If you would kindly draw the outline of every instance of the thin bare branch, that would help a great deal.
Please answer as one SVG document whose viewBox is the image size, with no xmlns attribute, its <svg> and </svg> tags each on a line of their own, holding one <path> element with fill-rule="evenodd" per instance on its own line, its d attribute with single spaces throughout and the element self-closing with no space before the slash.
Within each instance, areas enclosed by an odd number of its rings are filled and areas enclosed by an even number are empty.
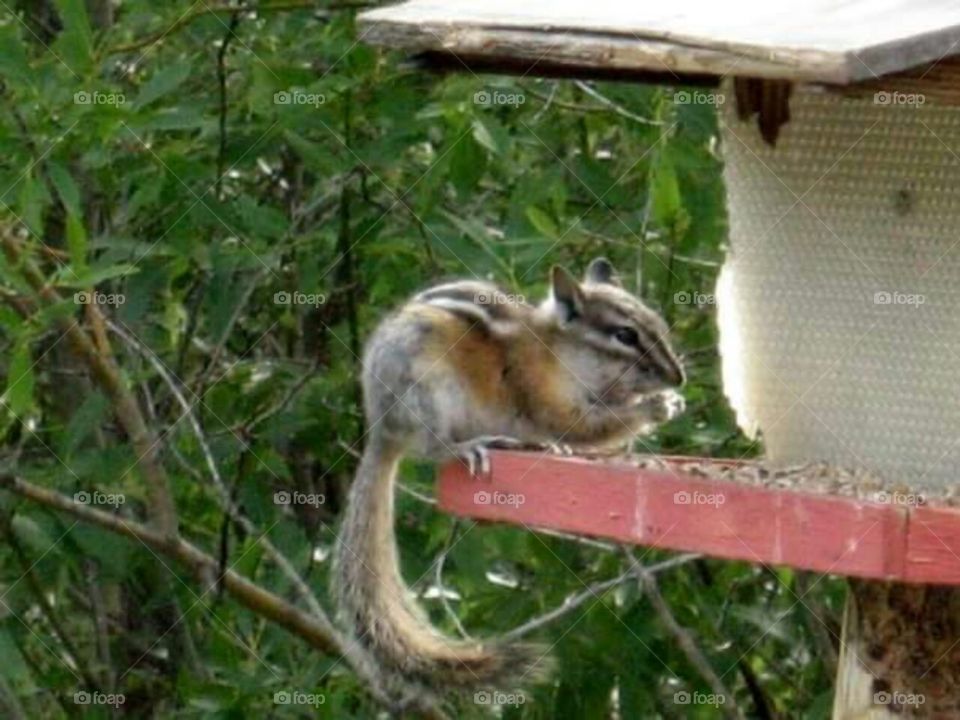
<svg viewBox="0 0 960 720">
<path fill-rule="evenodd" d="M 171 540 L 158 531 L 138 522 L 76 502 L 68 497 L 10 475 L 0 475 L 0 487 L 44 506 L 65 512 L 76 518 L 140 542 L 157 553 L 177 560 L 189 569 L 202 583 L 209 583 L 219 564 L 214 558 L 181 538 Z M 222 581 L 227 590 L 245 606 L 270 619 L 303 638 L 313 646 L 327 653 L 336 655 L 340 653 L 340 642 L 337 632 L 321 618 L 311 616 L 232 570 L 227 569 Z"/>
<path fill-rule="evenodd" d="M 538 616 L 506 633 L 502 636 L 506 641 L 520 638 L 561 617 L 568 614 L 591 599 L 597 601 L 600 595 L 608 590 L 612 589 L 632 580 L 632 571 L 627 571 L 616 577 L 611 579 L 594 583 L 588 586 L 585 590 L 567 597 L 562 604 L 548 612 Z"/>
<path fill-rule="evenodd" d="M 110 354 L 101 353 L 95 343 L 72 317 L 57 317 L 57 322 L 74 352 L 86 363 L 95 379 L 110 399 L 116 416 L 130 440 L 137 458 L 137 464 L 143 473 L 148 500 L 147 507 L 151 523 L 166 537 L 175 538 L 178 532 L 176 510 L 168 478 L 159 457 L 157 439 L 145 421 L 134 395 L 127 387 L 119 368 Z M 17 224 L 4 219 L 0 228 L 0 242 L 7 257 L 13 266 L 18 267 L 25 280 L 45 303 L 52 305 L 62 302 L 62 297 L 47 281 L 37 264 L 24 251 L 23 244 L 17 233 Z M 92 312 L 100 313 L 95 305 L 91 304 Z"/>
<path fill-rule="evenodd" d="M 447 597 L 443 581 L 443 570 L 447 556 L 453 544 L 459 524 L 459 520 L 455 520 L 452 524 L 445 544 L 443 549 L 435 561 L 434 566 L 435 570 L 434 583 L 442 606 L 458 632 L 462 638 L 469 639 L 470 637 L 450 603 Z"/>
<path fill-rule="evenodd" d="M 582 591 L 566 598 L 563 603 L 550 611 L 534 618 L 504 634 L 506 640 L 520 638 L 569 613 L 591 599 L 598 599 L 603 592 L 619 586 L 634 578 L 636 571 L 632 567 L 617 577 L 592 584 Z M 648 566 L 643 570 L 653 576 L 658 572 L 684 564 L 700 557 L 698 554 L 686 553 L 660 563 Z"/>
<path fill-rule="evenodd" d="M 305 641 L 313 647 L 335 657 L 347 657 L 361 674 L 363 668 L 350 653 L 348 645 L 338 631 L 323 618 L 309 614 L 229 568 L 219 579 L 215 575 L 220 566 L 216 559 L 180 537 L 171 539 L 162 533 L 146 525 L 77 502 L 61 494 L 36 485 L 15 476 L 0 474 L 0 487 L 43 506 L 66 513 L 78 519 L 139 542 L 159 555 L 173 559 L 186 567 L 206 589 L 218 582 L 241 604 L 255 613 L 272 621 Z M 423 708 L 422 715 L 428 720 L 445 720 L 447 715 L 433 705 Z"/>
<path fill-rule="evenodd" d="M 576 86 L 618 115 L 644 125 L 661 126 L 665 123 L 636 115 L 598 91 L 588 83 L 584 81 L 575 81 Z"/>
<path fill-rule="evenodd" d="M 742 720 L 744 716 L 733 695 L 713 668 L 705 654 L 694 639 L 692 633 L 678 622 L 661 593 L 654 573 L 637 562 L 631 549 L 625 546 L 622 551 L 630 566 L 628 572 L 634 576 L 640 585 L 641 591 L 645 592 L 660 620 L 690 662 L 707 682 L 714 694 L 723 699 L 717 707 L 727 717 L 736 720 Z"/>
<path fill-rule="evenodd" d="M 229 513 L 230 517 L 254 537 L 258 537 L 265 552 L 293 585 L 301 599 L 315 616 L 327 622 L 326 615 L 312 591 L 286 556 L 282 554 L 252 521 L 240 511 L 220 473 L 206 437 L 192 406 L 184 396 L 178 384 L 157 356 L 147 347 L 112 321 L 108 321 L 108 327 L 152 366 L 167 386 L 182 410 L 195 436 L 206 464 L 212 484 L 218 495 L 221 507 Z"/>
</svg>

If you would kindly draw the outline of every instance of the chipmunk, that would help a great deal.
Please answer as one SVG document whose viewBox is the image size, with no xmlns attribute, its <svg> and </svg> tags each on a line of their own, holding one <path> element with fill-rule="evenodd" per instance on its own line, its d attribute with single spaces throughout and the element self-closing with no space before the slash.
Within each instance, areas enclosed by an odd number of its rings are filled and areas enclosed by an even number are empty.
<svg viewBox="0 0 960 720">
<path fill-rule="evenodd" d="M 622 287 L 610 262 L 599 257 L 590 264 L 582 284 L 561 267 L 552 268 L 550 296 L 537 307 L 515 300 L 491 284 L 473 281 L 451 282 L 422 291 L 381 323 L 367 343 L 362 375 L 368 431 L 364 452 L 348 499 L 334 561 L 335 592 L 340 618 L 353 642 L 355 661 L 361 662 L 383 696 L 400 708 L 447 689 L 466 691 L 537 679 L 546 673 L 545 652 L 537 645 L 453 639 L 434 629 L 402 580 L 394 531 L 394 482 L 400 460 L 407 455 L 439 460 L 460 458 L 473 470 L 486 468 L 486 447 L 566 444 L 573 448 L 596 448 L 626 442 L 682 411 L 681 397 L 672 390 L 684 383 L 683 367 L 669 344 L 665 321 Z"/>
</svg>

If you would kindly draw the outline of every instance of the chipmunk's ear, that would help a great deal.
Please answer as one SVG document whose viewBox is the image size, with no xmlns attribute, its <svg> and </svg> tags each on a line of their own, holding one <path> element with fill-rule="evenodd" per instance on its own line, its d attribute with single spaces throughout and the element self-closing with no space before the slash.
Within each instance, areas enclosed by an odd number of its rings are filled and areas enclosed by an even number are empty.
<svg viewBox="0 0 960 720">
<path fill-rule="evenodd" d="M 564 268 L 560 266 L 553 266 L 551 272 L 552 296 L 556 311 L 563 321 L 569 321 L 580 315 L 583 309 L 583 292 L 577 280 Z"/>
<path fill-rule="evenodd" d="M 585 275 L 584 282 L 588 284 L 611 284 L 620 286 L 620 280 L 614 267 L 605 257 L 598 257 L 591 261 L 587 268 Z"/>
</svg>

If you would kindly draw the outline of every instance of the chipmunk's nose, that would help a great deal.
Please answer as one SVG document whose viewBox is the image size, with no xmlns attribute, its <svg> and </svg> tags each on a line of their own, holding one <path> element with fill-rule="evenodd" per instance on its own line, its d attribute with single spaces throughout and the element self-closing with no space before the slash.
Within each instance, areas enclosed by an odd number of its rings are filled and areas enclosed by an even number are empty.
<svg viewBox="0 0 960 720">
<path fill-rule="evenodd" d="M 671 357 L 668 362 L 664 363 L 661 369 L 662 371 L 661 375 L 663 379 L 669 387 L 681 387 L 686 381 L 685 373 L 680 359 Z"/>
</svg>

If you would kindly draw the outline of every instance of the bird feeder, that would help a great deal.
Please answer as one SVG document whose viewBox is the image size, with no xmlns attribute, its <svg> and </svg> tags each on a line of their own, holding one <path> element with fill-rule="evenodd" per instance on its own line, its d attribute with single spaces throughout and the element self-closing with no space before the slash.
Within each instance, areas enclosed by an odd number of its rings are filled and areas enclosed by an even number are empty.
<svg viewBox="0 0 960 720">
<path fill-rule="evenodd" d="M 360 15 L 365 41 L 406 50 L 425 65 L 446 69 L 700 85 L 729 100 L 718 105 L 731 244 L 717 288 L 724 387 L 742 429 L 763 435 L 767 456 L 761 464 L 682 458 L 624 460 L 561 458 L 512 453 L 494 454 L 492 483 L 479 484 L 458 467 L 446 468 L 439 484 L 440 507 L 455 513 L 851 577 L 834 709 L 834 718 L 960 717 L 960 513 L 951 494 L 960 462 L 960 169 L 960 56 L 960 5 L 948 2 L 830 3 L 811 0 L 769 4 L 725 3 L 515 2 L 500 0 L 415 0 Z M 520 495 L 525 503 L 497 502 Z"/>
</svg>

